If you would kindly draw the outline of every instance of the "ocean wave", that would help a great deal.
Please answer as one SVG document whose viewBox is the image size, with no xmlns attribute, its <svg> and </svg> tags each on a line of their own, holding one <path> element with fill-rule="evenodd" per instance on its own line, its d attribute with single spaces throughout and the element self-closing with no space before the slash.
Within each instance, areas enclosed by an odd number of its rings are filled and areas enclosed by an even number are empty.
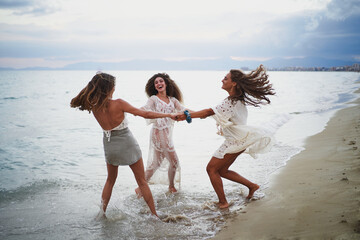
<svg viewBox="0 0 360 240">
<path fill-rule="evenodd" d="M 2 203 L 12 201 L 20 201 L 24 200 L 28 197 L 30 196 L 37 195 L 38 193 L 46 191 L 50 189 L 57 188 L 61 186 L 59 182 L 54 180 L 49 180 L 43 179 L 45 180 L 40 180 L 17 188 L 12 190 L 0 189 L 0 203 Z"/>
<path fill-rule="evenodd" d="M 261 126 L 266 129 L 273 134 L 285 124 L 293 118 L 290 114 L 285 114 L 278 114 L 268 121 L 264 122 L 259 126 Z"/>
<path fill-rule="evenodd" d="M 339 94 L 338 95 L 338 100 L 334 103 L 337 104 L 342 104 L 350 102 L 356 99 L 357 97 L 357 95 L 353 93 L 341 93 Z"/>
<path fill-rule="evenodd" d="M 0 99 L 2 100 L 14 100 L 25 99 L 29 98 L 26 96 L 22 96 L 18 97 L 4 97 Z"/>
<path fill-rule="evenodd" d="M 319 104 L 317 104 L 315 108 L 311 110 L 299 111 L 290 112 L 290 114 L 294 115 L 307 114 L 320 114 L 339 109 L 346 107 L 346 104 L 351 102 L 355 100 L 358 96 L 358 94 L 351 92 L 343 92 L 345 93 L 340 93 L 336 94 L 337 98 L 331 99 L 319 99 Z"/>
</svg>

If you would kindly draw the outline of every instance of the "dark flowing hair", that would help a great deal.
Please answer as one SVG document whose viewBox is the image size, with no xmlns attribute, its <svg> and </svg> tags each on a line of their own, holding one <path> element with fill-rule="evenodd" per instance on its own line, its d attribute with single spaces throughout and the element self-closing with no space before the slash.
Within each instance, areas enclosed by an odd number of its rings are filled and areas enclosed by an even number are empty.
<svg viewBox="0 0 360 240">
<path fill-rule="evenodd" d="M 272 88 L 272 84 L 269 83 L 268 76 L 265 69 L 263 65 L 261 65 L 256 69 L 247 74 L 244 73 L 240 70 L 233 70 L 235 69 L 230 70 L 231 77 L 231 81 L 236 83 L 235 90 L 235 94 L 228 98 L 234 102 L 240 100 L 245 104 L 250 105 L 257 107 L 261 104 L 269 104 L 270 101 L 267 95 L 275 95 L 274 89 Z"/>
<path fill-rule="evenodd" d="M 165 81 L 166 85 L 166 94 L 169 96 L 174 97 L 181 102 L 183 101 L 183 99 L 182 94 L 180 89 L 175 82 L 175 81 L 172 80 L 168 74 L 164 73 L 157 73 L 149 79 L 145 87 L 145 91 L 149 98 L 150 97 L 153 95 L 155 95 L 159 92 L 155 89 L 155 79 L 158 77 L 160 77 Z"/>
<path fill-rule="evenodd" d="M 116 78 L 109 74 L 98 72 L 87 85 L 84 89 L 82 89 L 78 95 L 72 99 L 70 105 L 74 108 L 79 108 L 81 111 L 86 110 L 90 113 L 97 110 L 101 109 L 105 111 L 107 107 L 107 104 L 109 100 L 109 95 L 115 86 L 115 82 Z"/>
</svg>

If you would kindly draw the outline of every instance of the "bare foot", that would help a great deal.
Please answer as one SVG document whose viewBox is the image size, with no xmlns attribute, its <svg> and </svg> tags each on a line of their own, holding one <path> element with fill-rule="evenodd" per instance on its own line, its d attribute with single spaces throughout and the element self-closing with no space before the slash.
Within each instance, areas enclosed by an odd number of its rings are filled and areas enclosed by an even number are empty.
<svg viewBox="0 0 360 240">
<path fill-rule="evenodd" d="M 249 188 L 249 193 L 247 197 L 245 198 L 248 200 L 250 200 L 253 196 L 256 190 L 257 191 L 259 189 L 259 185 L 255 184 L 253 186 Z"/>
<path fill-rule="evenodd" d="M 141 191 L 140 188 L 136 188 L 135 191 L 135 192 L 137 196 L 137 198 L 141 198 L 143 196 Z"/>
<path fill-rule="evenodd" d="M 223 203 L 217 202 L 219 203 L 216 203 L 219 208 L 222 209 L 228 208 L 229 206 L 228 202 Z"/>
<path fill-rule="evenodd" d="M 96 220 L 107 219 L 105 212 L 101 209 L 97 215 L 96 218 Z"/>
<path fill-rule="evenodd" d="M 178 190 L 174 187 L 169 187 L 169 191 L 172 193 L 178 192 L 176 191 Z"/>
</svg>

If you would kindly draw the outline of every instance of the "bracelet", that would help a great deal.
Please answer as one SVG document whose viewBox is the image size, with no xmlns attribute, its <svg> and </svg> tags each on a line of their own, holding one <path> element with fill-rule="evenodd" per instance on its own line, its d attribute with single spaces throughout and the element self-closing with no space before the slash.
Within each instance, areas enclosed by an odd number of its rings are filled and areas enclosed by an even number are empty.
<svg viewBox="0 0 360 240">
<path fill-rule="evenodd" d="M 187 110 L 185 110 L 184 113 L 186 116 L 186 121 L 189 123 L 193 122 L 192 121 L 191 115 L 189 111 Z"/>
</svg>

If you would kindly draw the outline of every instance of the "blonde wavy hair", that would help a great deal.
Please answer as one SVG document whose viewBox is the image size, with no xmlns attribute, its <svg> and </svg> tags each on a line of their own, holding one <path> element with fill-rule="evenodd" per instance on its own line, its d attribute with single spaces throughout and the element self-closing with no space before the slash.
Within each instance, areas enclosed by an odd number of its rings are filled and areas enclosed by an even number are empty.
<svg viewBox="0 0 360 240">
<path fill-rule="evenodd" d="M 101 109 L 104 111 L 106 110 L 110 95 L 115 86 L 115 82 L 116 78 L 109 74 L 98 72 L 92 79 L 85 88 L 81 90 L 79 94 L 71 100 L 70 107 L 77 108 L 82 111 L 86 110 L 90 113 L 93 111 L 97 111 Z"/>
</svg>

